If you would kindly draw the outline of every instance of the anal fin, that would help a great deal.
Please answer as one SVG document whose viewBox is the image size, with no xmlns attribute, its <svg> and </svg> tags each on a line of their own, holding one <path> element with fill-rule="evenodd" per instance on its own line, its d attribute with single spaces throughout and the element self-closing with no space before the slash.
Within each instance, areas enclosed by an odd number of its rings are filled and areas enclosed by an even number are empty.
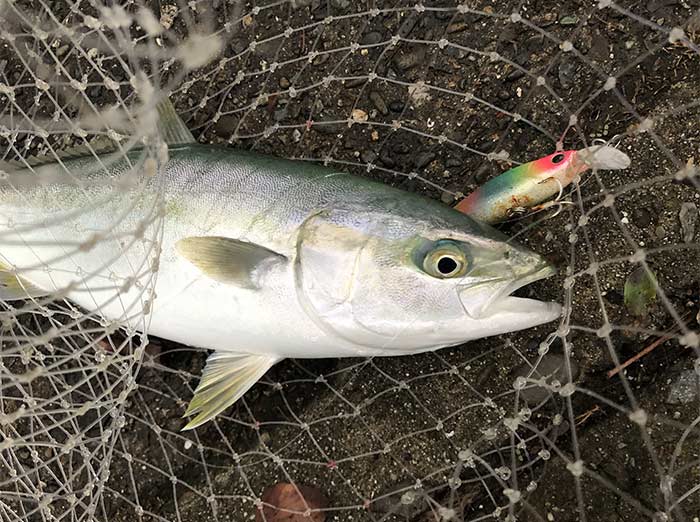
<svg viewBox="0 0 700 522">
<path fill-rule="evenodd" d="M 195 428 L 210 420 L 237 401 L 247 391 L 276 363 L 282 359 L 266 355 L 250 355 L 220 352 L 214 352 L 207 360 L 202 376 L 184 416 L 197 415 L 183 429 L 183 431 Z"/>
</svg>

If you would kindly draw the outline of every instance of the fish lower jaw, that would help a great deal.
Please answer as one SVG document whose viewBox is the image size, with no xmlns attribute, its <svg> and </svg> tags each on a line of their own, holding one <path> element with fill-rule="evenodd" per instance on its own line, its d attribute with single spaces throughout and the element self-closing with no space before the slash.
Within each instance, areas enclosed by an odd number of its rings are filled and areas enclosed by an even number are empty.
<svg viewBox="0 0 700 522">
<path fill-rule="evenodd" d="M 501 298 L 489 305 L 481 319 L 489 318 L 508 317 L 514 320 L 518 323 L 524 321 L 528 322 L 531 327 L 553 321 L 561 316 L 562 308 L 558 303 L 541 301 L 533 299 L 511 296 L 510 295 Z M 524 326 L 520 328 L 526 328 L 530 326 Z"/>
</svg>

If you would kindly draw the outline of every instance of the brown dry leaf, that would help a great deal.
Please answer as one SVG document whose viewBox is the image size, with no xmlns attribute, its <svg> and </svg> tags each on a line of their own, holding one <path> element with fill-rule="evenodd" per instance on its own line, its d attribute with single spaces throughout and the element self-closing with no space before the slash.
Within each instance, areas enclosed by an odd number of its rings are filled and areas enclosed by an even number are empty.
<svg viewBox="0 0 700 522">
<path fill-rule="evenodd" d="M 324 522 L 326 518 L 325 512 L 319 510 L 328 507 L 328 500 L 319 489 L 314 487 L 284 483 L 278 483 L 263 492 L 262 499 L 264 505 L 262 511 L 256 511 L 256 522 Z"/>
</svg>

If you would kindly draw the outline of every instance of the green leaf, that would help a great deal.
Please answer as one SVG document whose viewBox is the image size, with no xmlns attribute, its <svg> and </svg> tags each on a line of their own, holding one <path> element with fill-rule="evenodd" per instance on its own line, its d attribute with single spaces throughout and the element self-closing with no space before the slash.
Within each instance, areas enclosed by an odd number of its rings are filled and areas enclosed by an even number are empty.
<svg viewBox="0 0 700 522">
<path fill-rule="evenodd" d="M 645 317 L 649 314 L 649 309 L 652 303 L 656 298 L 657 281 L 654 273 L 641 266 L 627 276 L 624 287 L 624 302 L 629 311 L 634 315 L 638 317 Z"/>
</svg>

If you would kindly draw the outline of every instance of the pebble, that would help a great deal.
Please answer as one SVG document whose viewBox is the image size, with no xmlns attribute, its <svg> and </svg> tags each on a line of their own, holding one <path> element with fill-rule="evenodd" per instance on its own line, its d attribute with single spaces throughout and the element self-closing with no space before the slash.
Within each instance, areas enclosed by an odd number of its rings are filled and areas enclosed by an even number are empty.
<svg viewBox="0 0 700 522">
<path fill-rule="evenodd" d="M 376 160 L 377 156 L 377 155 L 374 151 L 370 150 L 363 150 L 360 155 L 360 159 L 365 163 L 372 163 Z"/>
<path fill-rule="evenodd" d="M 377 91 L 373 91 L 369 93 L 369 97 L 372 102 L 374 106 L 381 114 L 385 116 L 390 113 L 386 103 L 381 95 Z"/>
<path fill-rule="evenodd" d="M 347 88 L 353 88 L 358 87 L 363 85 L 367 82 L 367 78 L 358 78 L 354 79 L 348 80 L 344 82 L 344 86 Z"/>
<path fill-rule="evenodd" d="M 400 187 L 401 188 L 406 191 L 410 192 L 414 192 L 416 191 L 418 187 L 418 183 L 416 179 L 412 178 L 406 178 L 405 180 Z"/>
<path fill-rule="evenodd" d="M 448 25 L 446 32 L 449 34 L 460 32 L 465 30 L 469 26 L 464 22 L 456 22 Z"/>
<path fill-rule="evenodd" d="M 605 61 L 609 59 L 610 47 L 609 41 L 602 33 L 597 32 L 593 35 L 589 54 L 590 58 L 599 61 Z"/>
<path fill-rule="evenodd" d="M 345 124 L 340 123 L 324 124 L 322 119 L 313 123 L 311 129 L 321 134 L 325 134 L 334 135 L 342 133 L 347 127 Z"/>
<path fill-rule="evenodd" d="M 479 185 L 483 184 L 490 177 L 491 171 L 491 165 L 486 162 L 481 164 L 477 170 L 474 175 L 474 181 Z"/>
<path fill-rule="evenodd" d="M 515 370 L 515 377 L 526 377 L 532 372 L 529 379 L 538 379 L 544 376 L 548 384 L 557 379 L 561 384 L 568 383 L 565 355 L 553 353 L 547 353 L 533 370 L 530 365 L 526 363 L 522 365 Z M 551 392 L 546 388 L 540 387 L 528 381 L 527 386 L 519 392 L 521 397 L 529 403 L 534 404 L 541 402 L 547 399 Z M 579 366 L 573 358 L 569 358 L 571 366 L 572 377 L 572 381 L 576 380 L 580 374 Z M 533 359 L 532 364 L 536 363 L 538 359 Z"/>
<path fill-rule="evenodd" d="M 639 228 L 647 228 L 651 224 L 652 220 L 652 214 L 644 208 L 640 207 L 636 208 L 632 211 L 632 220 L 635 225 Z"/>
<path fill-rule="evenodd" d="M 525 40 L 524 46 L 529 52 L 534 53 L 543 48 L 544 40 L 545 42 L 544 36 L 540 35 L 534 35 Z"/>
<path fill-rule="evenodd" d="M 449 192 L 445 191 L 444 190 L 441 194 L 441 201 L 446 204 L 451 205 L 454 201 L 454 195 Z"/>
<path fill-rule="evenodd" d="M 330 57 L 330 53 L 323 53 L 321 54 L 320 54 L 314 59 L 312 63 L 317 66 L 325 64 L 329 59 Z"/>
<path fill-rule="evenodd" d="M 562 17 L 559 21 L 560 25 L 565 26 L 571 25 L 575 25 L 579 23 L 579 19 L 577 15 L 573 14 L 575 15 L 569 15 Z"/>
<path fill-rule="evenodd" d="M 498 370 L 494 364 L 490 364 L 481 368 L 474 381 L 474 385 L 475 385 L 477 389 L 481 389 L 485 384 L 494 374 Z"/>
<path fill-rule="evenodd" d="M 415 166 L 420 169 L 425 167 L 431 162 L 435 159 L 436 155 L 435 153 L 428 151 L 424 151 L 417 156 L 415 160 Z"/>
<path fill-rule="evenodd" d="M 381 162 L 385 167 L 390 168 L 394 166 L 395 162 L 391 156 L 390 151 L 386 148 L 382 148 L 379 154 L 379 158 Z"/>
<path fill-rule="evenodd" d="M 447 56 L 461 60 L 465 59 L 467 53 L 463 50 L 459 48 L 452 46 L 447 46 L 443 51 Z M 445 72 L 453 72 L 453 69 L 450 69 L 451 65 L 448 61 L 444 67 Z"/>
<path fill-rule="evenodd" d="M 440 11 L 434 12 L 433 17 L 434 15 L 436 19 L 444 21 L 452 18 L 453 14 L 454 13 L 450 10 L 443 10 L 445 11 Z"/>
<path fill-rule="evenodd" d="M 367 45 L 374 45 L 379 43 L 384 40 L 383 34 L 377 31 L 373 31 L 364 35 L 361 41 L 362 44 Z"/>
<path fill-rule="evenodd" d="M 389 103 L 389 109 L 393 112 L 399 113 L 403 111 L 405 106 L 404 102 L 398 100 L 394 100 Z"/>
<path fill-rule="evenodd" d="M 675 379 L 671 385 L 669 393 L 666 402 L 670 404 L 686 404 L 694 401 L 698 396 L 698 376 L 694 370 L 690 369 L 683 372 Z"/>
<path fill-rule="evenodd" d="M 613 289 L 608 291 L 604 296 L 607 301 L 611 304 L 619 306 L 624 306 L 624 296 L 618 291 Z"/>
<path fill-rule="evenodd" d="M 665 7 L 676 3 L 675 1 L 663 0 L 648 0 L 646 7 L 649 12 L 653 14 Z"/>
<path fill-rule="evenodd" d="M 399 55 L 394 59 L 394 63 L 400 70 L 405 71 L 410 69 L 420 64 L 424 61 L 426 50 L 425 45 L 417 45 L 410 49 L 407 53 Z"/>
<path fill-rule="evenodd" d="M 300 115 L 302 106 L 298 103 L 288 103 L 286 106 L 288 113 L 290 118 L 295 119 Z"/>
<path fill-rule="evenodd" d="M 699 217 L 700 217 L 697 206 L 691 202 L 686 202 L 681 205 L 681 208 L 679 214 L 679 219 L 681 224 L 682 234 L 684 242 L 689 243 L 693 241 Z"/>
<path fill-rule="evenodd" d="M 688 19 L 686 27 L 688 33 L 693 34 L 700 33 L 700 9 L 699 9 Z"/>
<path fill-rule="evenodd" d="M 505 101 L 509 100 L 512 96 L 512 94 L 508 91 L 504 89 L 498 92 L 498 96 L 500 100 Z"/>
<path fill-rule="evenodd" d="M 273 61 L 276 54 L 280 43 L 274 40 L 266 41 L 259 42 L 252 53 L 253 55 L 262 57 L 269 63 Z"/>
<path fill-rule="evenodd" d="M 274 115 L 273 116 L 275 121 L 280 122 L 286 118 L 288 116 L 286 107 L 284 107 L 274 111 Z"/>
<path fill-rule="evenodd" d="M 243 53 L 248 47 L 248 41 L 242 38 L 233 38 L 230 44 L 232 52 L 237 55 Z"/>
<path fill-rule="evenodd" d="M 395 142 L 392 148 L 392 151 L 397 154 L 404 155 L 408 153 L 411 149 L 410 149 L 409 145 L 403 142 Z"/>
<path fill-rule="evenodd" d="M 518 69 L 516 69 L 506 76 L 505 81 L 508 82 L 512 82 L 522 78 L 526 75 L 525 71 Z"/>
<path fill-rule="evenodd" d="M 559 81 L 562 87 L 566 89 L 572 87 L 575 79 L 575 74 L 577 67 L 576 63 L 569 60 L 566 60 L 559 64 L 558 71 L 558 75 Z"/>
<path fill-rule="evenodd" d="M 220 137 L 224 137 L 228 138 L 233 134 L 239 122 L 238 118 L 232 115 L 222 115 L 219 119 L 215 124 L 212 130 L 216 135 Z"/>
<path fill-rule="evenodd" d="M 342 10 L 346 10 L 351 4 L 350 0 L 331 0 L 331 4 L 335 7 Z"/>
</svg>

